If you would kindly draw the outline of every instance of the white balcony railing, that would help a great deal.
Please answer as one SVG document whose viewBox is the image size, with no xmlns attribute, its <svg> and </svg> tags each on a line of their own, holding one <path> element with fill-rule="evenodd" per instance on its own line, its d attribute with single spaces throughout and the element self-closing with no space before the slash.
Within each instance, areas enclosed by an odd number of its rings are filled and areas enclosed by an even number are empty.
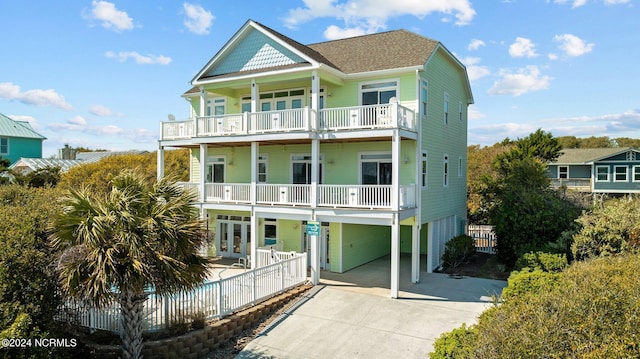
<svg viewBox="0 0 640 359">
<path fill-rule="evenodd" d="M 568 189 L 578 190 L 585 191 L 591 191 L 591 178 L 575 178 L 573 179 L 551 179 L 551 184 L 553 188 L 565 187 Z"/>
<path fill-rule="evenodd" d="M 389 209 L 393 208 L 392 185 L 336 185 L 320 184 L 318 188 L 318 197 L 317 206 L 322 207 L 345 208 Z M 256 184 L 256 203 L 270 205 L 303 206 L 311 206 L 311 192 L 312 186 L 308 184 Z M 251 185 L 246 183 L 239 184 L 235 183 L 205 183 L 205 201 L 215 203 L 251 203 Z M 399 189 L 398 204 L 400 209 L 416 207 L 415 197 L 416 185 L 410 185 L 401 185 Z M 191 190 L 199 192 L 197 183 L 182 182 L 180 184 Z"/>
<path fill-rule="evenodd" d="M 161 140 L 175 140 L 199 137 L 209 137 L 263 133 L 273 133 L 297 131 L 334 131 L 360 129 L 400 128 L 412 131 L 417 131 L 415 111 L 395 103 L 391 104 L 375 105 L 322 109 L 317 113 L 307 107 L 303 108 L 263 112 L 209 116 L 198 117 L 194 120 L 161 122 Z"/>
</svg>

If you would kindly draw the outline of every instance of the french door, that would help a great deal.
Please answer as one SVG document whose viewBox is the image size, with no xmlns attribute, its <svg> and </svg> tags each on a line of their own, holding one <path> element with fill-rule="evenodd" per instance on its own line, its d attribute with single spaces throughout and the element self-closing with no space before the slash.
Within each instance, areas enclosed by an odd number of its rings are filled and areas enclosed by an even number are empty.
<svg viewBox="0 0 640 359">
<path fill-rule="evenodd" d="M 318 238 L 320 246 L 320 269 L 330 269 L 330 233 L 328 223 L 322 223 L 319 237 Z M 307 253 L 307 263 L 310 264 L 311 262 L 310 238 L 307 234 L 306 227 L 307 227 L 304 221 L 302 227 L 301 242 L 301 251 Z"/>
<path fill-rule="evenodd" d="M 241 220 L 218 220 L 216 236 L 217 255 L 224 257 L 236 258 L 245 257 L 251 254 L 251 226 L 247 221 Z"/>
</svg>

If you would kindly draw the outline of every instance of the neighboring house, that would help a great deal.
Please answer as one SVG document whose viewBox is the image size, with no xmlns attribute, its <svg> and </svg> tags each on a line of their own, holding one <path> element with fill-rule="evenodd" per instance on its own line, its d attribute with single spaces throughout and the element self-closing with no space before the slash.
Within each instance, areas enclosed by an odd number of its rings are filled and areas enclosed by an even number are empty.
<svg viewBox="0 0 640 359">
<path fill-rule="evenodd" d="M 583 149 L 563 149 L 562 153 L 556 161 L 548 164 L 549 175 L 552 182 L 552 186 L 557 188 L 562 186 L 568 189 L 584 192 L 603 194 L 625 194 L 640 193 L 640 150 L 632 148 L 585 148 Z"/>
<path fill-rule="evenodd" d="M 21 158 L 10 166 L 9 169 L 16 171 L 23 175 L 25 175 L 31 172 L 49 167 L 59 167 L 63 173 L 71 168 L 81 164 L 86 164 L 96 162 L 106 157 L 118 155 L 137 154 L 145 153 L 148 151 L 130 150 L 128 151 L 105 151 L 83 152 L 74 153 L 76 159 L 28 158 Z"/>
<path fill-rule="evenodd" d="M 0 113 L 0 156 L 4 159 L 9 159 L 12 164 L 22 157 L 38 158 L 42 157 L 42 143 L 46 138 L 35 131 L 27 121 L 16 121 Z"/>
<path fill-rule="evenodd" d="M 404 30 L 386 32 L 308 45 L 303 45 L 257 22 L 248 21 L 235 34 L 192 79 L 193 88 L 183 95 L 190 104 L 190 120 L 162 122 L 158 156 L 158 177 L 164 176 L 164 148 L 189 148 L 191 152 L 191 182 L 183 184 L 197 191 L 199 198 L 197 203 L 215 236 L 208 253 L 225 257 L 247 257 L 259 247 L 271 245 L 281 250 L 310 253 L 312 281 L 317 284 L 320 269 L 343 272 L 385 255 L 391 255 L 391 297 L 398 297 L 400 253 L 411 253 L 411 281 L 419 282 L 420 266 L 430 272 L 440 266 L 445 241 L 464 232 L 466 221 L 467 108 L 473 101 L 465 66 L 439 42 Z M 317 223 L 319 236 L 307 236 L 307 227 L 315 228 Z M 427 257 L 426 263 L 420 263 L 421 254 Z"/>
</svg>

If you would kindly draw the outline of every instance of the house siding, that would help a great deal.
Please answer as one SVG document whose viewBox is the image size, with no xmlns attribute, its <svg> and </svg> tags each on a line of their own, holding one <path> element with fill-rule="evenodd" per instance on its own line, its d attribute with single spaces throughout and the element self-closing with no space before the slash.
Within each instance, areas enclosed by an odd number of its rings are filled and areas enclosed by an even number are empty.
<svg viewBox="0 0 640 359">
<path fill-rule="evenodd" d="M 391 234 L 390 227 L 386 226 L 379 226 L 352 224 L 345 224 L 342 224 L 342 255 L 343 259 L 342 270 L 346 271 L 368 262 L 389 254 L 391 250 Z"/>
<path fill-rule="evenodd" d="M 10 161 L 12 165 L 14 163 L 23 157 L 26 158 L 42 158 L 42 139 L 36 139 L 13 137 L 0 136 L 3 137 L 8 138 L 9 147 L 8 154 L 1 154 L 2 158 L 11 160 Z"/>
<path fill-rule="evenodd" d="M 466 218 L 466 186 L 467 164 L 467 102 L 465 84 L 462 72 L 455 72 L 456 76 L 452 79 L 451 62 L 440 49 L 429 61 L 423 74 L 428 84 L 428 119 L 422 121 L 422 149 L 428 153 L 428 188 L 422 191 L 421 211 L 422 215 L 422 223 L 430 222 L 454 214 L 459 218 Z M 444 161 L 445 153 L 449 159 L 449 183 L 447 187 L 443 187 Z M 445 91 L 449 96 L 449 119 L 447 126 L 444 122 L 444 97 Z M 458 120 L 458 101 L 463 102 L 463 121 Z M 458 176 L 458 158 L 463 158 L 462 175 Z"/>
</svg>

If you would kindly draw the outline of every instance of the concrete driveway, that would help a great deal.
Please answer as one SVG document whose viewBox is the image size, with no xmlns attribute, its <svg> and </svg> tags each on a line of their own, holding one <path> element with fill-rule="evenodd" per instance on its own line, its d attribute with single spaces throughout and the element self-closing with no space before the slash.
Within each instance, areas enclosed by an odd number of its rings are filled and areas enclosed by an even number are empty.
<svg viewBox="0 0 640 359">
<path fill-rule="evenodd" d="M 400 299 L 389 299 L 389 275 L 390 261 L 388 256 L 342 274 L 321 272 L 321 285 L 314 287 L 307 296 L 243 349 L 237 358 L 368 358 L 426 358 L 433 349 L 433 342 L 442 333 L 458 327 L 463 323 L 473 324 L 481 312 L 492 304 L 491 294 L 500 293 L 507 282 L 466 277 L 454 278 L 444 274 L 433 274 L 421 273 L 421 282 L 416 284 L 409 282 L 410 261 L 403 257 L 401 263 Z"/>
</svg>

